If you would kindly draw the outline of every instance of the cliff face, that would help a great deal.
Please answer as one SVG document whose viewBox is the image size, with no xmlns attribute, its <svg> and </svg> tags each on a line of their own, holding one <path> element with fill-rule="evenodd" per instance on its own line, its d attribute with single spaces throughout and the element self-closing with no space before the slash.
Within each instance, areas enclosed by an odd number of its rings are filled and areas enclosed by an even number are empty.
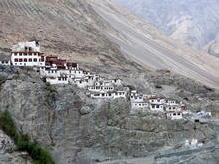
<svg viewBox="0 0 219 164">
<path fill-rule="evenodd" d="M 61 0 L 57 1 L 45 0 L 0 0 L 0 37 L 1 49 L 6 50 L 13 44 L 25 40 L 38 39 L 42 41 L 43 52 L 47 55 L 57 55 L 76 62 L 83 63 L 92 63 L 96 65 L 112 66 L 122 68 L 133 70 L 146 68 L 157 69 L 169 69 L 188 77 L 189 77 L 213 87 L 218 87 L 219 77 L 218 78 L 219 59 L 206 54 L 202 54 L 178 43 L 167 37 L 149 23 L 140 19 L 121 7 L 109 0 Z"/>
<path fill-rule="evenodd" d="M 110 101 L 99 101 L 88 98 L 85 94 L 87 92 L 70 85 L 64 86 L 50 86 L 39 79 L 39 75 L 31 70 L 14 68 L 0 67 L 0 81 L 1 85 L 0 96 L 0 110 L 9 110 L 16 122 L 17 127 L 24 133 L 50 149 L 56 162 L 60 164 L 69 163 L 91 163 L 91 161 L 101 161 L 107 159 L 112 159 L 143 156 L 150 152 L 160 151 L 166 147 L 173 148 L 177 145 L 179 146 L 184 144 L 185 139 L 190 138 L 194 138 L 203 139 L 207 142 L 212 141 L 216 141 L 218 132 L 215 125 L 194 123 L 186 121 L 175 121 L 167 120 L 164 116 L 157 114 L 141 114 L 131 115 L 129 101 L 121 99 Z M 158 92 L 168 94 L 169 90 L 179 100 L 186 98 L 185 103 L 190 104 L 190 108 L 194 110 L 198 108 L 208 110 L 214 113 L 218 112 L 218 97 L 217 92 L 211 90 L 186 78 L 175 75 L 167 75 L 159 73 L 147 72 L 128 74 L 122 71 L 112 70 L 120 75 L 122 79 L 127 80 L 127 84 L 132 85 L 148 93 L 153 90 Z M 109 69 L 103 70 L 102 74 L 109 73 Z M 160 85 L 159 89 L 154 85 Z M 199 96 L 203 100 L 198 100 Z"/>
</svg>

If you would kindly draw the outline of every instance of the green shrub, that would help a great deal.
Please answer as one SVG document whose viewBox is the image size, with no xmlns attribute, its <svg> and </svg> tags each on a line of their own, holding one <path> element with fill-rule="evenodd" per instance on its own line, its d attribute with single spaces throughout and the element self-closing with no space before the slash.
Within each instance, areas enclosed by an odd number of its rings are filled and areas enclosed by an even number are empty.
<svg viewBox="0 0 219 164">
<path fill-rule="evenodd" d="M 16 142 L 19 136 L 19 134 L 17 132 L 16 127 L 11 117 L 9 112 L 7 111 L 0 113 L 0 128 L 9 136 Z"/>
<path fill-rule="evenodd" d="M 33 142 L 29 141 L 29 139 L 27 135 L 20 134 L 17 130 L 12 118 L 9 112 L 7 111 L 3 112 L 0 112 L 0 128 L 9 136 L 13 139 L 17 147 L 18 151 L 24 151 L 28 152 L 28 153 L 34 161 L 34 164 L 54 164 L 54 162 L 49 152 L 45 149 L 41 147 L 40 146 L 37 142 Z"/>
</svg>

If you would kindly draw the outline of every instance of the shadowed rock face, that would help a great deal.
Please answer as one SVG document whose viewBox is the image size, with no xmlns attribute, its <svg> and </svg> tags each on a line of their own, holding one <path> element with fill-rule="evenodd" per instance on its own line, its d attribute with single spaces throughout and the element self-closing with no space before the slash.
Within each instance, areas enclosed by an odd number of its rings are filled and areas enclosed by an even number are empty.
<svg viewBox="0 0 219 164">
<path fill-rule="evenodd" d="M 99 101 L 88 98 L 85 94 L 87 92 L 70 85 L 64 86 L 52 86 L 48 85 L 39 79 L 39 75 L 28 69 L 21 69 L 4 67 L 0 67 L 0 110 L 9 110 L 15 121 L 17 126 L 24 134 L 28 134 L 31 138 L 36 140 L 44 146 L 48 147 L 52 153 L 55 160 L 58 164 L 64 164 L 67 162 L 71 164 L 82 163 L 89 163 L 94 160 L 101 161 L 107 159 L 112 159 L 143 156 L 149 152 L 158 151 L 166 147 L 174 148 L 174 146 L 183 144 L 186 138 L 192 138 L 203 139 L 207 142 L 216 140 L 218 132 L 215 126 L 209 125 L 196 124 L 186 121 L 175 121 L 167 120 L 163 115 L 146 113 L 142 114 L 131 115 L 129 101 L 121 99 L 110 101 Z M 118 73 L 126 83 L 147 93 L 151 92 L 164 94 L 182 101 L 186 97 L 185 103 L 192 109 L 196 110 L 205 109 L 214 112 L 218 112 L 218 96 L 216 92 L 184 77 L 176 75 L 167 75 L 160 73 L 148 72 L 129 72 L 111 68 L 113 72 L 112 76 Z M 110 68 L 101 69 L 103 75 L 111 73 Z M 155 87 L 160 84 L 161 88 Z M 167 94 L 171 88 L 171 93 Z M 202 96 L 202 100 L 197 99 Z M 170 87 L 167 90 L 166 86 Z"/>
</svg>

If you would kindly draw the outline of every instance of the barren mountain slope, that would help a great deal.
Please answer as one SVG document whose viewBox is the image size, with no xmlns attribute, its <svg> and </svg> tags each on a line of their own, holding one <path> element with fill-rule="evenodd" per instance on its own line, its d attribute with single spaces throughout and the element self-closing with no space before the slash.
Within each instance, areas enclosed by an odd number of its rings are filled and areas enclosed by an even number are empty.
<svg viewBox="0 0 219 164">
<path fill-rule="evenodd" d="M 217 39 L 209 44 L 209 45 L 206 46 L 206 50 L 209 54 L 219 57 L 219 38 Z"/>
<path fill-rule="evenodd" d="M 122 50 L 129 55 L 134 58 L 151 67 L 159 69 L 168 69 L 176 71 L 176 72 L 211 85 L 217 87 L 219 83 L 219 77 L 218 73 L 219 67 L 219 60 L 216 58 L 206 54 L 202 54 L 190 48 L 170 39 L 160 32 L 150 24 L 140 19 L 132 14 L 127 10 L 115 4 L 111 1 L 92 0 L 91 3 L 96 11 L 117 30 L 117 33 L 113 33 L 110 31 L 104 31 L 107 36 L 120 45 Z"/>
<path fill-rule="evenodd" d="M 5 47 L 9 48 L 13 44 L 19 41 L 34 39 L 38 39 L 42 41 L 42 46 L 47 55 L 54 55 L 63 56 L 74 61 L 117 66 L 122 66 L 128 68 L 135 68 L 139 67 L 133 62 L 126 59 L 119 49 L 119 46 L 113 43 L 97 30 L 96 26 L 104 28 L 108 27 L 108 31 L 112 29 L 99 17 L 88 3 L 84 0 L 61 0 L 57 1 L 51 0 L 0 0 L 0 47 Z"/>
<path fill-rule="evenodd" d="M 218 87 L 219 81 L 218 71 L 219 67 L 219 59 L 207 55 L 203 55 L 179 44 L 160 33 L 156 28 L 134 16 L 124 9 L 119 7 L 109 0 L 61 0 L 57 1 L 49 0 L 0 0 L 0 47 L 9 47 L 18 41 L 28 40 L 34 38 L 43 40 L 42 44 L 47 55 L 51 54 L 65 57 L 78 62 L 84 62 L 98 64 L 103 64 L 107 66 L 114 66 L 126 69 L 143 69 L 140 65 L 152 67 L 158 69 L 170 69 L 214 87 Z M 138 61 L 138 64 L 132 61 Z M 132 60 L 126 57 L 131 57 Z"/>
<path fill-rule="evenodd" d="M 219 29 L 218 31 L 219 23 L 219 1 L 217 0 L 157 0 L 113 0 L 120 3 L 134 12 L 139 16 L 147 20 L 163 31 L 169 36 L 195 48 L 202 49 L 210 42 L 216 39 L 219 34 Z"/>
</svg>

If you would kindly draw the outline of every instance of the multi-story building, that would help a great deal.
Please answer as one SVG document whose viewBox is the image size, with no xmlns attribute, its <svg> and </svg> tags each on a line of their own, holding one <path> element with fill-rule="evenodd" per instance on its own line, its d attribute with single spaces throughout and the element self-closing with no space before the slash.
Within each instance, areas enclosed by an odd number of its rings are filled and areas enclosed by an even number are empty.
<svg viewBox="0 0 219 164">
<path fill-rule="evenodd" d="M 45 65 L 45 57 L 43 53 L 41 53 L 40 49 L 40 45 L 38 41 L 31 41 L 29 42 L 21 42 L 17 44 L 12 47 L 11 58 L 11 65 L 18 66 L 22 66 L 39 67 L 44 67 Z"/>
</svg>

